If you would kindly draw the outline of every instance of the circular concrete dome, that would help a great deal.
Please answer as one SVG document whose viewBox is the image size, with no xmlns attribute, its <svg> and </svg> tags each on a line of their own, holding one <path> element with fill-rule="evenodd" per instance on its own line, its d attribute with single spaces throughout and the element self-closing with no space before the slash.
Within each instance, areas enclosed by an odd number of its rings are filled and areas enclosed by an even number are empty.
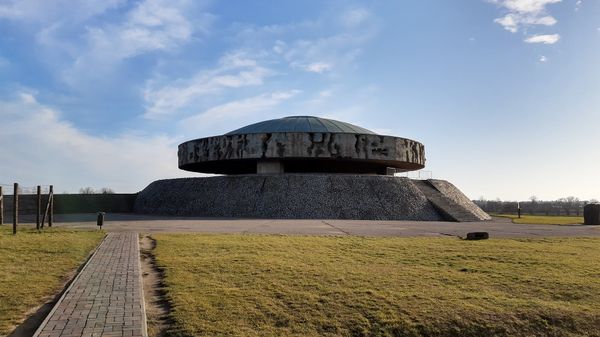
<svg viewBox="0 0 600 337">
<path fill-rule="evenodd" d="M 185 142 L 179 145 L 178 156 L 180 169 L 196 172 L 223 174 L 272 174 L 295 173 L 341 173 L 364 174 L 385 174 L 422 169 L 425 164 L 425 156 L 424 145 L 416 141 L 399 137 L 380 135 L 361 127 L 340 121 L 309 116 L 292 116 L 279 119 L 268 120 L 243 127 L 220 136 L 202 138 Z"/>
<path fill-rule="evenodd" d="M 274 119 L 256 123 L 241 128 L 227 133 L 224 135 L 231 135 L 278 132 L 304 132 L 337 133 L 372 134 L 376 133 L 364 128 L 344 122 L 329 119 L 310 116 L 291 116 L 278 119 Z"/>
</svg>

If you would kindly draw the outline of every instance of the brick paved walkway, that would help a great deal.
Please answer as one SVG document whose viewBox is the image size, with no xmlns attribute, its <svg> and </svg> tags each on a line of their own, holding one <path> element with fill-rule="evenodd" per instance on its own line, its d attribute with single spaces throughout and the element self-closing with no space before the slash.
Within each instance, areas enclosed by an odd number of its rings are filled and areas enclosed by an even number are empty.
<svg viewBox="0 0 600 337">
<path fill-rule="evenodd" d="M 134 233 L 109 233 L 97 251 L 80 273 L 40 327 L 33 337 L 62 337 L 83 336 L 87 337 L 104 336 L 132 336 L 143 337 L 147 336 L 140 270 L 138 234 Z"/>
</svg>

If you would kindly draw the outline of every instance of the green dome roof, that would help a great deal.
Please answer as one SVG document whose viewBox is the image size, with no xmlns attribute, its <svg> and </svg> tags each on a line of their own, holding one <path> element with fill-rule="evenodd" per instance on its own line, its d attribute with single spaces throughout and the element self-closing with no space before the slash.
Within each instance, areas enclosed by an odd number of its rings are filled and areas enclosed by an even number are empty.
<svg viewBox="0 0 600 337">
<path fill-rule="evenodd" d="M 367 129 L 358 126 L 343 122 L 329 119 L 310 116 L 291 116 L 278 119 L 269 120 L 252 124 L 230 132 L 225 135 L 229 135 L 248 134 L 263 133 L 292 132 L 343 133 L 366 134 L 376 134 Z"/>
</svg>

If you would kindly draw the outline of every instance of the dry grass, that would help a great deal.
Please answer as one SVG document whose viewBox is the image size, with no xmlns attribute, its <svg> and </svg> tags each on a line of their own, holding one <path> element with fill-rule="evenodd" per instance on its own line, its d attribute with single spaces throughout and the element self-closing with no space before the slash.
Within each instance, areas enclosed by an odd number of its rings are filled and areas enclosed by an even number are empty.
<svg viewBox="0 0 600 337">
<path fill-rule="evenodd" d="M 97 231 L 72 231 L 57 229 L 47 229 L 43 232 L 39 233 L 24 226 L 20 227 L 17 235 L 13 237 L 11 226 L 5 225 L 0 227 L 0 336 L 5 335 L 24 319 L 27 312 L 42 304 L 49 298 L 61 290 L 61 286 L 66 280 L 70 272 L 74 271 L 97 245 L 105 234 Z"/>
<path fill-rule="evenodd" d="M 524 224 L 537 224 L 560 225 L 578 225 L 583 224 L 584 220 L 582 216 L 553 216 L 531 215 L 522 215 L 520 219 L 517 215 L 507 214 L 493 214 L 493 216 L 500 217 L 511 218 L 513 223 Z"/>
<path fill-rule="evenodd" d="M 387 238 L 177 234 L 153 235 L 159 242 L 155 251 L 159 266 L 165 269 L 168 296 L 173 304 L 171 336 L 483 336 L 563 336 L 600 335 L 600 239 L 498 239 L 483 241 L 463 241 L 453 238 Z"/>
</svg>

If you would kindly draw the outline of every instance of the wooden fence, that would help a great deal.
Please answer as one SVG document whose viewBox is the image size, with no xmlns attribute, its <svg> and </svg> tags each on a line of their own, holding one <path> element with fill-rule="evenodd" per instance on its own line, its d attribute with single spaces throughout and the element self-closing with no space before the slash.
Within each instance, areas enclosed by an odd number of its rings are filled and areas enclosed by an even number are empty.
<svg viewBox="0 0 600 337">
<path fill-rule="evenodd" d="M 37 185 L 36 190 L 35 199 L 36 229 L 39 230 L 43 229 L 47 219 L 48 227 L 52 227 L 53 223 L 54 200 L 53 185 L 49 186 L 47 195 L 45 197 L 45 203 L 41 202 L 43 198 L 42 193 L 42 185 Z M 9 199 L 10 201 L 12 212 L 12 228 L 13 234 L 16 234 L 19 221 L 19 209 L 20 203 L 19 201 L 21 189 L 18 183 L 13 183 L 13 191 L 12 198 L 5 198 L 3 187 L 8 186 L 5 184 L 0 184 L 0 225 L 4 225 L 4 208 L 5 200 Z"/>
<path fill-rule="evenodd" d="M 119 213 L 132 213 L 137 194 L 118 194 L 114 193 L 106 194 L 55 194 L 53 186 L 22 187 L 17 184 L 13 185 L 0 184 L 0 225 L 5 223 L 12 217 L 14 228 L 20 221 L 20 217 L 29 223 L 35 218 L 36 228 L 43 229 L 47 223 L 49 227 L 55 224 L 54 215 L 59 214 L 90 213 L 102 212 Z M 12 189 L 13 193 L 8 192 Z"/>
</svg>

